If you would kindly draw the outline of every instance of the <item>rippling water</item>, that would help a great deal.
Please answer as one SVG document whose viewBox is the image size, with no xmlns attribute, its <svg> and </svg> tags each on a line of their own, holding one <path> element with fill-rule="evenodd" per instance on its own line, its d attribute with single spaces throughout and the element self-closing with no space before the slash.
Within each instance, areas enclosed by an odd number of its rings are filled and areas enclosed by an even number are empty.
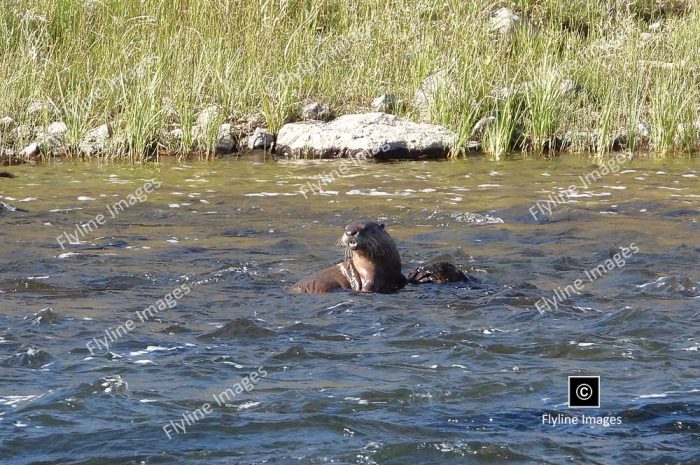
<svg viewBox="0 0 700 465">
<path fill-rule="evenodd" d="M 585 159 L 495 162 L 474 158 L 466 161 L 353 165 L 340 177 L 333 173 L 339 163 L 261 163 L 244 159 L 181 166 L 137 167 L 73 164 L 15 168 L 16 179 L 0 179 L 0 200 L 30 211 L 0 216 L 0 464 L 284 464 L 616 463 L 700 464 L 700 239 L 700 159 L 635 160 L 581 190 L 547 215 L 531 216 L 530 208 L 567 188 L 599 166 Z M 406 271 L 425 261 L 443 259 L 457 263 L 481 281 L 476 285 L 413 285 L 394 295 L 333 294 L 316 296 L 285 293 L 283 286 L 340 259 L 335 242 L 344 224 L 358 217 L 381 218 L 398 242 Z M 601 408 L 586 411 L 567 409 L 567 376 L 601 375 Z M 543 425 L 543 414 L 579 414 L 621 417 L 621 426 Z M 135 202 L 111 219 L 110 208 L 149 180 L 163 183 L 142 202 Z M 105 222 L 62 250 L 56 238 L 101 215 Z M 322 173 L 333 178 L 321 194 L 299 194 Z M 591 281 L 586 273 L 604 263 L 615 264 Z M 557 299 L 578 280 L 582 282 L 579 292 Z M 632 244 L 639 250 L 615 261 Z M 175 288 L 189 290 L 176 301 Z M 547 308 L 542 298 L 557 300 Z"/>
</svg>

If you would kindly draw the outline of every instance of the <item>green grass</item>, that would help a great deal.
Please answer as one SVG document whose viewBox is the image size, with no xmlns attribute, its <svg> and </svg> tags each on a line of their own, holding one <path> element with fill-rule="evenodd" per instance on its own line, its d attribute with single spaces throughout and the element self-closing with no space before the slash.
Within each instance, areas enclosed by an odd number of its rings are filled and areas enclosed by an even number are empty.
<svg viewBox="0 0 700 465">
<path fill-rule="evenodd" d="M 75 148 L 87 131 L 106 122 L 113 126 L 116 141 L 107 157 L 127 161 L 140 161 L 161 152 L 183 156 L 212 153 L 219 125 L 260 113 L 273 133 L 298 116 L 301 105 L 316 100 L 330 104 L 337 114 L 369 110 L 371 100 L 382 93 L 393 92 L 409 103 L 424 77 L 447 68 L 455 88 L 441 94 L 427 115 L 408 105 L 400 114 L 413 119 L 425 118 L 454 130 L 464 145 L 476 120 L 494 114 L 498 120 L 484 136 L 484 149 L 500 158 L 513 149 L 513 132 L 520 129 L 526 138 L 521 149 L 541 153 L 570 131 L 590 135 L 596 153 L 610 150 L 613 136 L 626 131 L 630 146 L 664 153 L 696 150 L 700 141 L 696 125 L 700 100 L 700 11 L 691 0 L 520 0 L 516 1 L 398 0 L 2 0 L 0 22 L 0 117 L 10 115 L 20 123 L 41 126 L 60 119 L 68 124 L 67 144 Z M 489 30 L 489 14 L 502 5 L 518 10 L 530 25 L 507 37 L 496 37 Z M 198 139 L 190 131 L 198 112 L 211 104 L 220 107 L 219 115 Z M 581 92 L 562 93 L 559 85 L 567 78 L 579 83 Z M 44 111 L 29 116 L 26 108 L 36 100 L 50 103 Z M 2 134 L 0 146 L 20 148 L 22 142 Z M 180 126 L 185 136 L 181 141 L 167 136 L 168 130 Z M 640 123 L 650 128 L 648 141 L 635 133 Z M 584 138 L 571 149 L 586 150 L 592 146 Z M 662 20 L 661 30 L 649 33 L 649 25 Z M 495 90 L 507 87 L 513 91 L 505 99 Z"/>
</svg>

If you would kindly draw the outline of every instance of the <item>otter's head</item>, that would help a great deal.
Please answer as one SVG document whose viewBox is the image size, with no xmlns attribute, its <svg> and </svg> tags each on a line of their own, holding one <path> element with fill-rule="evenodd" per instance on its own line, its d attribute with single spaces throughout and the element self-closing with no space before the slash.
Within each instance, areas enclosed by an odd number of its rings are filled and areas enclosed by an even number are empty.
<svg viewBox="0 0 700 465">
<path fill-rule="evenodd" d="M 385 226 L 376 222 L 370 221 L 357 221 L 346 225 L 344 234 L 339 241 L 339 246 L 344 247 L 346 258 L 350 258 L 354 252 L 371 259 L 375 258 L 390 257 L 398 254 L 394 241 L 391 237 L 385 230 Z"/>
</svg>

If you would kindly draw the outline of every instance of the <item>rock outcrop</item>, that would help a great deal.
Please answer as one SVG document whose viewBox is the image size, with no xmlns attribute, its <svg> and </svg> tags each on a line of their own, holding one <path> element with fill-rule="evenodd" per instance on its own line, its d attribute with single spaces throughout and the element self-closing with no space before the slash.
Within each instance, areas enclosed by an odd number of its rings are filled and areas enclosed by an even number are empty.
<svg viewBox="0 0 700 465">
<path fill-rule="evenodd" d="M 376 112 L 369 113 L 344 115 L 328 123 L 314 122 L 299 122 L 287 124 L 281 128 L 277 137 L 276 154 L 292 158 L 324 158 L 363 157 L 375 159 L 400 159 L 441 158 L 446 157 L 454 145 L 456 138 L 455 134 L 447 129 L 436 125 L 416 123 L 389 114 Z"/>
</svg>

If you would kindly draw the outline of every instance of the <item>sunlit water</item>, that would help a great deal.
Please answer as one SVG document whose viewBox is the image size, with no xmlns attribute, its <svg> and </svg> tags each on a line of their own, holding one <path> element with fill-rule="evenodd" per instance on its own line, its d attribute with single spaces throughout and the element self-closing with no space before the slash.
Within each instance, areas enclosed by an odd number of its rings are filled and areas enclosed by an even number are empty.
<svg viewBox="0 0 700 465">
<path fill-rule="evenodd" d="M 285 464 L 616 463 L 700 464 L 700 179 L 700 159 L 635 160 L 579 191 L 547 216 L 530 208 L 575 183 L 598 166 L 589 160 L 538 160 L 495 162 L 476 158 L 465 161 L 350 165 L 341 179 L 332 173 L 339 163 L 259 163 L 244 159 L 178 166 L 171 163 L 143 168 L 74 164 L 14 168 L 17 179 L 0 179 L 0 199 L 30 212 L 0 216 L 0 464 Z M 394 295 L 302 295 L 286 293 L 283 286 L 341 259 L 335 242 L 346 222 L 363 217 L 380 218 L 398 242 L 406 271 L 427 260 L 449 260 L 465 268 L 482 282 L 477 286 L 447 285 L 410 286 Z M 567 409 L 568 375 L 601 375 L 601 408 L 583 411 Z M 542 415 L 558 413 L 621 417 L 622 426 L 542 425 Z M 183 285 L 190 290 L 176 305 L 140 322 L 136 314 Z M 149 180 L 163 185 L 112 218 L 109 208 Z M 105 222 L 62 250 L 56 238 L 101 214 Z M 321 173 L 335 177 L 321 195 L 299 193 L 300 187 Z M 245 379 L 250 388 L 217 405 L 215 397 L 253 372 L 266 375 Z M 587 272 L 616 258 L 618 263 L 597 279 L 587 279 Z M 541 298 L 554 299 L 578 280 L 580 290 L 544 308 Z M 482 224 L 466 212 L 485 214 L 504 223 Z M 208 413 L 187 423 L 204 404 L 211 404 Z M 619 252 L 632 246 L 639 250 L 621 261 Z M 170 428 L 171 440 L 162 428 L 171 421 L 187 430 Z M 121 325 L 123 332 L 112 341 L 106 338 Z M 218 336 L 204 336 L 229 323 Z"/>
</svg>

